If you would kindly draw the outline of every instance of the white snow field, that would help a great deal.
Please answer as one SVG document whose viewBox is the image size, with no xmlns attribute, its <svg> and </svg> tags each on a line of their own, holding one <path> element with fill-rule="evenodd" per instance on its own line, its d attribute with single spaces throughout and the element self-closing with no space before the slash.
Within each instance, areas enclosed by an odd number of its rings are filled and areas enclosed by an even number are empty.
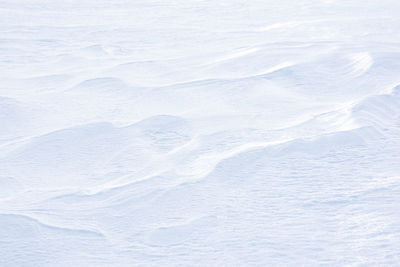
<svg viewBox="0 0 400 267">
<path fill-rule="evenodd" d="M 0 266 L 86 266 L 400 266 L 400 1 L 396 0 L 134 0 L 0 0 Z"/>
</svg>

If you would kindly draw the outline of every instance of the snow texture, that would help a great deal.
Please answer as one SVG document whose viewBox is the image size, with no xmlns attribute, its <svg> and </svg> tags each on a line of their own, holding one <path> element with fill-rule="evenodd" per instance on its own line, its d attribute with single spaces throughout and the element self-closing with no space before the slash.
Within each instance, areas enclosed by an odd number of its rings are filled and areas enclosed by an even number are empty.
<svg viewBox="0 0 400 267">
<path fill-rule="evenodd" d="M 172 0 L 86 0 L 1 0 L 0 8 L 0 266 L 297 266 L 397 266 L 400 262 L 400 3 L 396 0 L 249 0 Z"/>
</svg>

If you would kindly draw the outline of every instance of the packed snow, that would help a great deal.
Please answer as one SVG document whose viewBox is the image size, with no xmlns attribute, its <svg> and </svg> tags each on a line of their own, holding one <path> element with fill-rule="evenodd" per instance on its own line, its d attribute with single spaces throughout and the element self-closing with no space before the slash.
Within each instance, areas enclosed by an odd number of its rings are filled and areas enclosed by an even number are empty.
<svg viewBox="0 0 400 267">
<path fill-rule="evenodd" d="M 400 262 L 400 3 L 396 0 L 249 0 L 172 0 L 86 0 L 1 0 L 0 8 L 0 266 L 321 266 L 397 266 Z"/>
</svg>

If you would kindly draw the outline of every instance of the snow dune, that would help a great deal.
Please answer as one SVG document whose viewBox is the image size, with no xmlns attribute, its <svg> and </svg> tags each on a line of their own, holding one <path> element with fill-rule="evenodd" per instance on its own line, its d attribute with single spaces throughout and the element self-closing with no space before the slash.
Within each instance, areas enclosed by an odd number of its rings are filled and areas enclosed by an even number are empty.
<svg viewBox="0 0 400 267">
<path fill-rule="evenodd" d="M 5 0 L 0 3 L 0 213 L 0 266 L 268 266 L 373 265 L 396 266 L 400 260 L 400 107 L 400 4 L 395 0 L 371 1 L 264 0 L 245 2 L 237 0 L 209 1 L 81 1 Z"/>
</svg>

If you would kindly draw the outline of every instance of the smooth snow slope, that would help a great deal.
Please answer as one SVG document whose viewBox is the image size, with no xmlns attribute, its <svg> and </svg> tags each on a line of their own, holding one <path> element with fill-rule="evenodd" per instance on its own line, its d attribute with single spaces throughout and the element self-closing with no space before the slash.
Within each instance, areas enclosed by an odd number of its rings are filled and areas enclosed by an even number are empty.
<svg viewBox="0 0 400 267">
<path fill-rule="evenodd" d="M 216 1 L 172 0 L 109 0 L 1 0 L 0 8 L 0 266 L 324 266 L 396 266 L 400 261 L 400 3 L 396 0 L 278 0 L 226 0 Z"/>
</svg>

